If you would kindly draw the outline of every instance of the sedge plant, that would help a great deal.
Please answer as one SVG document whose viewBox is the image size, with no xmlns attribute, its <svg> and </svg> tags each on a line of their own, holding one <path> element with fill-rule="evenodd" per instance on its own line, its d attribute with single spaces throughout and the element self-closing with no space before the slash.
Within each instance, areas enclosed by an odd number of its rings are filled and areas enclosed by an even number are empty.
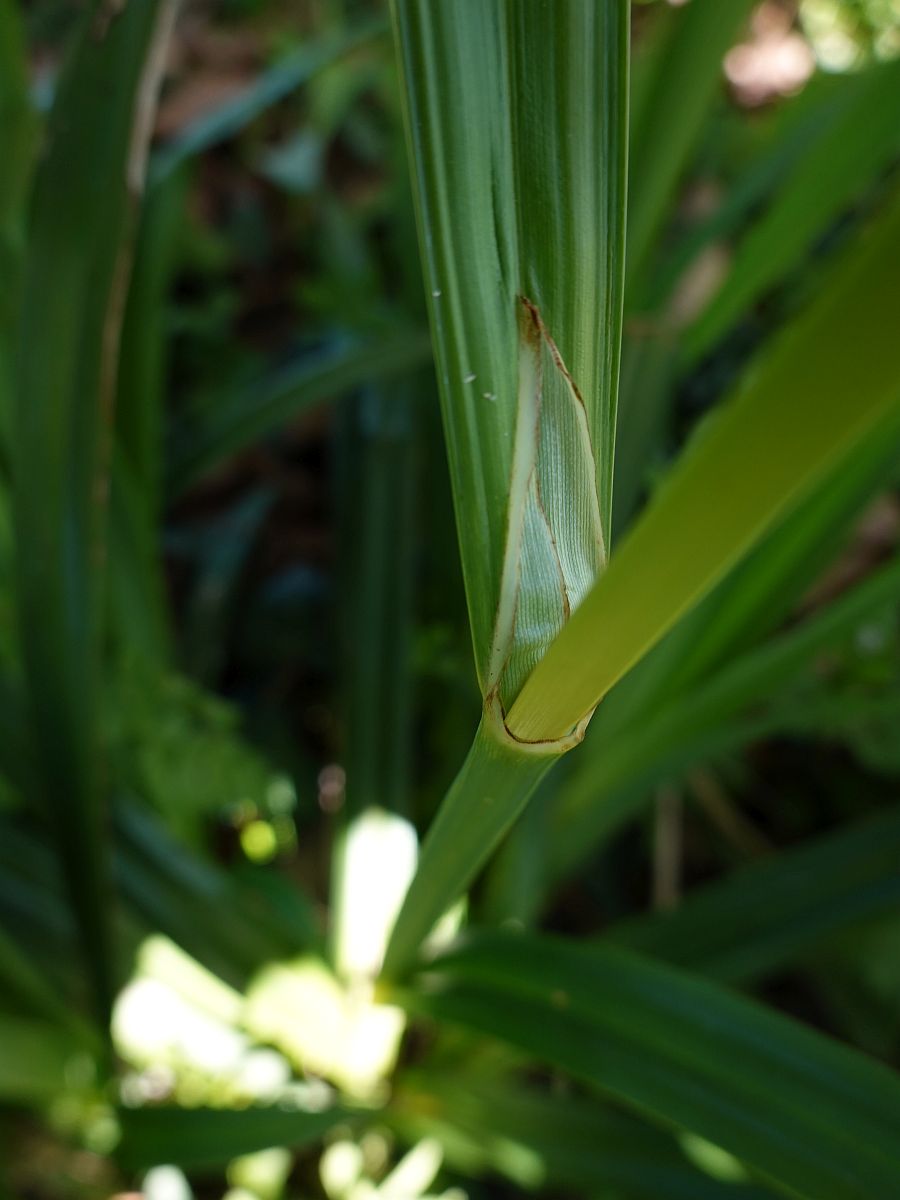
<svg viewBox="0 0 900 1200">
<path fill-rule="evenodd" d="M 631 6 L 626 0 L 392 0 L 390 12 L 355 24 L 334 4 L 323 31 L 156 147 L 150 138 L 176 12 L 167 2 L 89 3 L 60 62 L 49 116 L 34 103 L 21 13 L 0 0 L 0 146 L 9 169 L 0 194 L 0 248 L 11 285 L 0 311 L 0 980 L 0 1137 L 35 1119 L 86 1149 L 100 1189 L 189 1196 L 192 1180 L 227 1179 L 230 1197 L 410 1200 L 487 1195 L 496 1175 L 519 1192 L 597 1197 L 858 1200 L 894 1195 L 900 1180 L 900 1086 L 891 1059 L 887 955 L 899 901 L 896 805 L 777 851 L 729 803 L 708 766 L 771 734 L 838 737 L 882 779 L 897 777 L 889 730 L 900 711 L 890 620 L 900 589 L 895 547 L 821 602 L 808 589 L 847 542 L 864 507 L 896 484 L 900 418 L 897 62 L 814 80 L 742 146 L 738 176 L 715 208 L 684 229 L 671 217 L 684 182 L 714 139 L 722 56 L 745 32 L 750 2 Z M 220 697 L 237 605 L 277 496 L 263 484 L 198 528 L 179 514 L 245 451 L 320 403 L 343 397 L 336 420 L 344 764 L 276 772 Z M 213 337 L 172 281 L 180 256 L 213 272 L 222 244 L 183 238 L 199 157 L 235 141 L 287 209 L 319 197 L 333 275 L 308 292 L 340 334 L 227 384 L 211 369 L 206 395 L 168 405 L 167 320 Z M 673 861 L 672 782 L 686 779 L 745 866 L 691 890 L 674 912 L 633 910 L 582 937 L 541 931 L 562 882 L 582 878 L 622 899 L 609 839 L 657 800 L 657 866 Z M 470 706 L 471 670 L 442 665 L 440 703 L 415 705 L 410 659 L 428 657 L 414 624 L 417 553 L 444 594 L 460 583 L 430 533 L 455 526 L 478 700 Z M 372 146 L 372 95 L 394 124 L 395 192 L 362 217 L 316 165 L 315 145 Z M 779 285 L 788 299 L 699 420 L 675 435 L 679 391 Z M 838 1038 L 753 997 L 754 985 L 800 963 Z M 303 779 L 329 836 L 327 885 L 316 887 L 294 813 Z M 285 665 L 278 601 L 298 586 L 289 572 L 251 608 L 271 660 Z M 159 562 L 161 529 L 199 578 L 174 615 Z M 301 140 L 260 153 L 252 131 L 270 116 L 279 131 L 290 114 L 305 126 Z M 210 821 L 238 830 L 242 867 L 209 852 Z M 418 480 L 446 453 L 453 518 Z M 427 746 L 455 747 L 434 771 L 414 770 L 414 730 Z M 426 402 L 432 353 L 441 417 Z M 314 668 L 322 621 L 302 643 Z M 282 853 L 294 878 L 259 864 Z M 279 728 L 279 698 L 256 723 Z M 11 1156 L 10 1191 L 28 1169 Z M 226 367 L 233 333 L 218 333 Z"/>
<path fill-rule="evenodd" d="M 898 217 L 894 206 L 830 292 L 773 352 L 699 437 L 608 567 L 614 439 L 624 279 L 627 5 L 609 3 L 587 17 L 576 4 L 522 11 L 474 10 L 437 16 L 426 5 L 398 4 L 395 15 L 405 71 L 409 140 L 463 565 L 484 713 L 473 747 L 423 847 L 420 868 L 387 950 L 386 973 L 403 970 L 436 919 L 464 890 L 517 816 L 553 760 L 577 743 L 601 698 L 808 488 L 896 405 L 897 383 L 891 348 L 895 282 L 886 247 L 895 244 Z M 529 137 L 517 127 L 533 128 L 533 106 L 559 123 L 555 136 Z M 546 45 L 560 46 L 566 69 L 538 71 Z M 881 296 L 884 321 L 872 321 L 857 300 Z M 846 354 L 847 316 L 866 313 L 851 338 L 861 357 Z M 471 133 L 476 110 L 483 115 L 478 138 Z M 454 184 L 453 169 L 464 171 L 468 185 Z M 713 498 L 727 489 L 728 504 L 718 509 Z"/>
</svg>

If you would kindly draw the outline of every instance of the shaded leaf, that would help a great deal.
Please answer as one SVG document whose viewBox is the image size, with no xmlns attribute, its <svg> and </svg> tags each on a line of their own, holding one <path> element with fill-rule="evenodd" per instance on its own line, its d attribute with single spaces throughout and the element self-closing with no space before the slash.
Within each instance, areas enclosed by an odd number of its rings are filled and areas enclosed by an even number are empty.
<svg viewBox="0 0 900 1200">
<path fill-rule="evenodd" d="M 611 946 L 574 945 L 560 939 L 484 933 L 430 964 L 416 991 L 403 994 L 403 1002 L 412 1009 L 501 1038 L 661 1120 L 683 1126 L 728 1151 L 786 1190 L 813 1200 L 865 1200 L 890 1193 L 900 1172 L 900 1080 L 884 1066 L 787 1018 L 699 978 Z"/>
<path fill-rule="evenodd" d="M 122 1136 L 116 1156 L 129 1171 L 165 1163 L 195 1170 L 221 1170 L 234 1158 L 276 1146 L 298 1149 L 317 1141 L 333 1126 L 347 1119 L 347 1114 L 338 1107 L 315 1113 L 283 1106 L 253 1107 L 239 1110 L 159 1106 L 118 1110 Z"/>
</svg>

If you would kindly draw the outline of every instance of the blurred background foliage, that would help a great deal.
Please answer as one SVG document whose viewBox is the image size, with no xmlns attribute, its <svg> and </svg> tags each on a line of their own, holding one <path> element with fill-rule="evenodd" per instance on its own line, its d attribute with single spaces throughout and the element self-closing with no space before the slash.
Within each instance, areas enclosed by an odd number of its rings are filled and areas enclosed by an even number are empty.
<svg viewBox="0 0 900 1200">
<path fill-rule="evenodd" d="M 365 0 L 184 0 L 169 48 L 118 360 L 100 723 L 112 880 L 115 1082 L 88 1014 L 90 985 L 54 856 L 53 817 L 32 800 L 46 747 L 34 745 L 23 705 L 23 653 L 13 600 L 12 438 L 4 390 L 0 535 L 0 1194 L 50 1200 L 141 1190 L 152 1199 L 394 1196 L 543 1194 L 604 1197 L 762 1195 L 736 1162 L 707 1144 L 657 1133 L 607 1106 L 600 1137 L 594 1102 L 494 1042 L 414 1033 L 405 1044 L 389 1105 L 379 1108 L 397 1044 L 391 1029 L 362 1035 L 320 956 L 341 968 L 341 913 L 353 907 L 340 866 L 347 829 L 361 830 L 383 865 L 368 902 L 409 853 L 402 825 L 358 823 L 372 805 L 425 827 L 465 751 L 479 710 L 433 379 L 387 11 Z M 900 1057 L 900 734 L 898 430 L 892 427 L 861 446 L 845 476 L 808 500 L 603 703 L 584 748 L 553 773 L 469 902 L 478 919 L 614 939 L 730 983 L 895 1065 Z M 628 283 L 614 522 L 624 529 L 695 422 L 824 281 L 833 256 L 897 186 L 900 155 L 900 2 L 896 0 L 659 0 L 635 5 Z M 64 0 L 23 8 L 33 146 L 81 9 Z M 28 232 L 15 195 L 0 193 L 3 259 L 13 280 Z M 3 73 L 15 49 L 15 10 L 3 8 Z M 362 1062 L 352 1046 L 386 1046 L 384 1062 Z M 167 1124 L 163 1100 L 195 1110 Z"/>
</svg>

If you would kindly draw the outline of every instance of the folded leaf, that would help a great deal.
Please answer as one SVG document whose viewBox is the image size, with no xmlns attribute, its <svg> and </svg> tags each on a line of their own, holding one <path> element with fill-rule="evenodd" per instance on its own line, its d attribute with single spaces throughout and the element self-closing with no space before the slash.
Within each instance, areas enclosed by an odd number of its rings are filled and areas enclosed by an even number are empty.
<svg viewBox="0 0 900 1200">
<path fill-rule="evenodd" d="M 393 11 L 405 90 L 407 132 L 442 406 L 478 675 L 485 695 L 500 693 L 505 705 L 600 571 L 609 542 L 615 412 L 622 306 L 628 6 L 621 0 L 600 3 L 484 0 L 436 5 L 423 0 L 395 0 Z"/>
</svg>

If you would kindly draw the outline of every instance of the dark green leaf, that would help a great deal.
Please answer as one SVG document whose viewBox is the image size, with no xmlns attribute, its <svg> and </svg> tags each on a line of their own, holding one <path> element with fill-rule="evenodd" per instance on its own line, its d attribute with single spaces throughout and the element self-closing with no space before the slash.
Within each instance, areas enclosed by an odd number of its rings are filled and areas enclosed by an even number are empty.
<svg viewBox="0 0 900 1200">
<path fill-rule="evenodd" d="M 628 251 L 629 307 L 634 299 L 631 294 L 639 284 L 649 254 L 706 122 L 717 90 L 722 87 L 722 58 L 737 36 L 752 7 L 751 0 L 693 0 L 689 5 L 657 13 L 659 27 L 651 32 L 651 45 L 638 48 L 634 73 L 628 216 Z"/>
<path fill-rule="evenodd" d="M 445 1079 L 438 1073 L 423 1071 L 415 1082 L 401 1084 L 391 1106 L 391 1119 L 410 1137 L 435 1136 L 444 1146 L 448 1162 L 468 1174 L 498 1173 L 529 1192 L 548 1187 L 564 1187 L 579 1195 L 605 1195 L 610 1187 L 634 1200 L 761 1200 L 772 1193 L 750 1185 L 720 1181 L 700 1172 L 686 1157 L 672 1137 L 591 1098 L 560 1093 L 546 1095 L 518 1080 L 474 1079 Z"/>
<path fill-rule="evenodd" d="M 337 1108 L 314 1112 L 275 1106 L 235 1110 L 202 1108 L 150 1107 L 119 1110 L 122 1138 L 116 1154 L 125 1169 L 134 1170 L 168 1163 L 194 1171 L 223 1169 L 232 1159 L 275 1146 L 298 1149 L 317 1141 L 333 1126 L 348 1119 L 346 1112 Z"/>
<path fill-rule="evenodd" d="M 248 87 L 218 107 L 196 118 L 154 154 L 151 164 L 150 179 L 154 187 L 165 182 L 182 162 L 236 135 L 255 119 L 328 67 L 373 42 L 386 32 L 386 24 L 382 17 L 358 25 L 350 32 L 329 33 L 317 42 L 303 46 L 274 64 Z"/>
<path fill-rule="evenodd" d="M 130 239 L 162 57 L 158 53 L 173 11 L 168 1 L 144 0 L 117 11 L 102 1 L 91 4 L 80 23 L 75 52 L 60 81 L 33 198 L 16 377 L 15 513 L 19 602 L 29 691 L 41 776 L 41 799 L 53 822 L 99 1010 L 107 1011 L 113 990 L 108 931 L 109 903 L 98 754 L 97 695 L 101 625 L 99 605 L 105 541 L 104 518 L 116 354 L 130 258 Z"/>
<path fill-rule="evenodd" d="M 786 1190 L 814 1200 L 863 1200 L 890 1195 L 900 1174 L 900 1080 L 885 1067 L 778 1014 L 694 976 L 611 946 L 584 946 L 546 937 L 484 934 L 432 963 L 416 991 L 403 997 L 413 1009 L 499 1037 L 667 1123 L 681 1125 L 726 1150 Z"/>
<path fill-rule="evenodd" d="M 169 460 L 169 488 L 175 495 L 234 453 L 281 426 L 307 408 L 371 382 L 403 373 L 427 362 L 430 356 L 430 339 L 420 330 L 397 331 L 375 342 L 332 350 L 313 356 L 306 356 L 207 408 L 184 418 L 171 432 Z"/>
<path fill-rule="evenodd" d="M 718 881 L 691 892 L 674 912 L 642 915 L 614 926 L 607 935 L 618 943 L 730 983 L 744 983 L 807 956 L 828 939 L 854 929 L 875 918 L 896 913 L 900 907 L 900 809 L 890 809 L 884 813 L 805 845 L 784 851 L 748 865 Z"/>
</svg>

